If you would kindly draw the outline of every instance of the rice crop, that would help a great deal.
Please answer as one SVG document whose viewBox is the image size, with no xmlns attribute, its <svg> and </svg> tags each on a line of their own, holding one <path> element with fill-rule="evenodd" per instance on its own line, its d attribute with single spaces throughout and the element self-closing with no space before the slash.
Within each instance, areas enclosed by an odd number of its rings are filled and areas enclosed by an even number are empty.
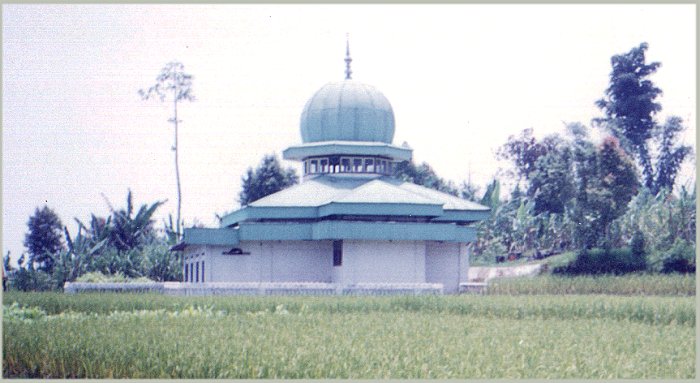
<svg viewBox="0 0 700 383">
<path fill-rule="evenodd" d="M 617 276 L 610 275 L 598 276 L 561 276 L 545 274 L 540 276 L 525 278 L 500 278 L 489 281 L 488 294 L 506 295 L 585 294 L 634 295 L 696 296 L 696 283 L 695 274 L 678 274 L 674 275 L 644 274 Z"/>
<path fill-rule="evenodd" d="M 335 378 L 366 379 L 393 378 L 598 378 L 695 378 L 695 305 L 692 297 L 549 296 L 300 297 L 173 297 L 133 294 L 91 294 L 67 296 L 53 293 L 31 294 L 12 293 L 4 297 L 3 327 L 4 377 L 57 378 Z"/>
<path fill-rule="evenodd" d="M 308 312 L 330 314 L 384 312 L 400 314 L 407 313 L 449 314 L 491 318 L 526 319 L 598 319 L 627 320 L 654 325 L 667 324 L 677 324 L 695 326 L 695 303 L 693 298 L 652 296 L 647 297 L 597 296 L 557 296 L 553 295 L 533 296 L 486 296 L 470 295 L 448 296 L 395 296 L 391 297 L 323 296 L 232 296 L 176 297 L 153 294 L 89 294 L 67 295 L 58 293 L 45 292 L 41 293 L 9 293 L 4 296 L 5 305 L 16 303 L 21 307 L 38 308 L 50 315 L 71 312 L 109 314 L 116 311 L 123 312 L 150 310 L 181 311 L 192 307 L 196 309 L 212 308 L 227 314 L 243 314 L 251 312 L 273 312 L 281 305 L 290 313 Z"/>
</svg>

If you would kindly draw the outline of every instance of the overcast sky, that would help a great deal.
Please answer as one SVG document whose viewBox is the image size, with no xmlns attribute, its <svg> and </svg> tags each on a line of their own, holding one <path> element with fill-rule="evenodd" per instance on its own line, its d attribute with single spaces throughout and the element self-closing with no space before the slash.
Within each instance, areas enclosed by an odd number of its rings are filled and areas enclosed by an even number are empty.
<svg viewBox="0 0 700 383">
<path fill-rule="evenodd" d="M 2 187 L 3 256 L 9 249 L 15 259 L 22 253 L 27 220 L 44 203 L 55 210 L 73 234 L 77 230 L 73 217 L 87 221 L 91 212 L 101 216 L 110 214 L 103 195 L 117 208 L 125 206 L 126 191 L 131 188 L 137 205 L 168 199 L 158 213 L 158 221 L 177 210 L 169 104 L 139 99 L 137 90 L 151 85 L 166 62 L 178 59 L 194 77 L 195 102 L 180 104 L 180 152 L 184 221 L 216 226 L 215 215 L 237 209 L 241 175 L 268 153 L 280 154 L 286 147 L 300 143 L 299 120 L 304 104 L 324 83 L 343 80 L 346 33 L 350 35 L 353 79 L 376 86 L 392 103 L 396 121 L 395 144 L 410 143 L 416 163 L 427 161 L 441 176 L 459 183 L 468 177 L 482 188 L 498 171 L 495 150 L 510 136 L 532 126 L 537 136 L 563 131 L 564 121 L 585 123 L 602 114 L 593 104 L 607 88 L 611 57 L 648 41 L 647 62 L 660 61 L 663 65 L 651 79 L 663 90 L 661 119 L 674 114 L 686 120 L 685 142 L 695 145 L 696 77 L 695 5 L 150 5 L 2 5 L 3 40 Z M 686 165 L 684 182 L 695 171 L 695 162 Z"/>
</svg>

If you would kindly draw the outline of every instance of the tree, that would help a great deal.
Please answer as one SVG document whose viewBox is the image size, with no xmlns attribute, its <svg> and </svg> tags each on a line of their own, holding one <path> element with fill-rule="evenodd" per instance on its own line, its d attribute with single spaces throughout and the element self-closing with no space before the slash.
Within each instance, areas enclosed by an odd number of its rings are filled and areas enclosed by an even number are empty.
<svg viewBox="0 0 700 383">
<path fill-rule="evenodd" d="M 284 189 L 298 183 L 298 177 L 295 170 L 292 167 L 283 169 L 279 160 L 275 154 L 270 155 L 265 155 L 261 162 L 254 171 L 250 166 L 246 173 L 242 178 L 242 190 L 239 194 L 239 202 L 244 206 L 259 199 Z"/>
<path fill-rule="evenodd" d="M 548 149 L 546 145 L 537 141 L 533 134 L 533 128 L 523 129 L 519 136 L 515 136 L 511 135 L 506 143 L 498 149 L 497 154 L 498 158 L 507 160 L 512 162 L 514 167 L 514 171 L 510 172 L 510 176 L 516 179 L 518 185 L 523 179 L 527 181 L 530 179 L 530 175 L 535 169 L 537 159 L 547 153 Z"/>
<path fill-rule="evenodd" d="M 112 214 L 112 226 L 110 232 L 110 244 L 120 252 L 141 248 L 154 237 L 152 216 L 155 212 L 165 201 L 158 201 L 150 205 L 144 203 L 134 216 L 134 208 L 130 189 L 127 195 L 127 201 L 126 209 L 116 210 L 110 206 Z"/>
<path fill-rule="evenodd" d="M 171 149 L 174 151 L 177 192 L 177 202 L 176 235 L 179 240 L 181 232 L 180 228 L 181 224 L 181 208 L 182 198 L 178 156 L 179 151 L 178 138 L 178 129 L 179 123 L 177 109 L 179 101 L 195 101 L 192 91 L 192 76 L 184 72 L 184 65 L 179 62 L 170 62 L 162 69 L 160 74 L 156 77 L 156 84 L 145 90 L 142 89 L 138 92 L 144 100 L 157 96 L 163 102 L 169 97 L 173 103 L 173 116 L 168 121 L 174 124 L 174 144 Z"/>
<path fill-rule="evenodd" d="M 485 192 L 482 198 L 479 202 L 482 205 L 489 207 L 493 213 L 499 207 L 500 203 L 500 182 L 494 178 L 491 183 L 488 184 Z"/>
<path fill-rule="evenodd" d="M 470 179 L 466 181 L 463 181 L 460 187 L 459 194 L 460 198 L 475 202 L 478 202 L 479 198 L 476 196 L 479 192 L 480 188 L 476 185 L 472 183 Z"/>
<path fill-rule="evenodd" d="M 657 195 L 662 189 L 672 190 L 674 186 L 676 176 L 684 160 L 691 154 L 692 150 L 690 146 L 677 144 L 677 134 L 684 130 L 681 117 L 673 116 L 667 119 L 664 125 L 657 128 L 658 132 L 655 136 L 659 150 L 656 159 L 656 169 L 652 192 Z"/>
<path fill-rule="evenodd" d="M 64 247 L 62 239 L 63 225 L 60 219 L 56 213 L 46 205 L 42 209 L 36 208 L 34 215 L 29 218 L 28 225 L 28 232 L 25 236 L 24 245 L 28 249 L 30 262 L 40 264 L 40 269 L 48 272 L 52 271 L 54 263 L 54 258 Z"/>
<path fill-rule="evenodd" d="M 539 157 L 535 163 L 535 168 L 532 172 L 528 191 L 527 195 L 532 196 L 534 200 L 534 214 L 547 213 L 564 213 L 566 207 L 572 199 L 574 195 L 574 181 L 572 173 L 572 155 L 570 147 L 562 146 Z"/>
<path fill-rule="evenodd" d="M 642 168 L 646 186 L 651 188 L 653 183 L 653 171 L 647 141 L 651 138 L 655 123 L 653 116 L 662 109 L 661 104 L 655 101 L 662 92 L 648 77 L 656 72 L 661 63 L 656 62 L 646 64 L 645 52 L 648 48 L 648 43 L 642 43 L 625 54 L 615 55 L 611 58 L 612 71 L 610 75 L 610 83 L 605 92 L 606 97 L 596 101 L 596 105 L 605 112 L 606 118 L 593 120 L 598 124 L 605 127 L 620 141 L 623 148 L 637 157 Z"/>
<path fill-rule="evenodd" d="M 424 162 L 417 166 L 411 161 L 403 161 L 398 163 L 394 169 L 394 177 L 395 177 L 401 180 L 430 188 L 453 195 L 457 196 L 459 193 L 453 183 L 442 178 L 437 175 L 430 165 Z M 468 193 L 470 192 L 467 188 L 464 193 Z"/>
<path fill-rule="evenodd" d="M 627 209 L 629 203 L 637 193 L 639 182 L 635 165 L 631 159 L 620 146 L 618 141 L 612 137 L 607 137 L 592 158 L 589 154 L 582 156 L 583 161 L 579 163 L 577 176 L 578 182 L 575 212 L 576 230 L 576 241 L 581 247 L 590 248 L 600 244 L 609 244 L 610 235 L 609 230 L 610 224 L 617 218 L 623 215 Z"/>
</svg>

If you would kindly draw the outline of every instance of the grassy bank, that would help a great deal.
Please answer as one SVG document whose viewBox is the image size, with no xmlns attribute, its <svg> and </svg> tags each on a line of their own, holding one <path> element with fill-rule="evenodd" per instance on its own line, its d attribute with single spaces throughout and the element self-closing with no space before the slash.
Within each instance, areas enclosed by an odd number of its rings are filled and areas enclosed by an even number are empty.
<svg viewBox="0 0 700 383">
<path fill-rule="evenodd" d="M 490 280 L 488 290 L 488 294 L 504 295 L 583 294 L 632 295 L 688 296 L 694 296 L 696 292 L 696 283 L 695 274 L 675 274 L 671 275 L 645 274 L 618 276 L 578 276 L 574 277 L 545 274 L 540 276 L 521 278 L 502 278 Z"/>
</svg>

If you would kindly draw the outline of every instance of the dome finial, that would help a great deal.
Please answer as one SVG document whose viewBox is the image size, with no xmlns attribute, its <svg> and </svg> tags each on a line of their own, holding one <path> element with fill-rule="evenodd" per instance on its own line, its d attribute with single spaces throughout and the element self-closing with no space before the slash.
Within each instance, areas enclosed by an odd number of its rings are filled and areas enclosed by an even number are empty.
<svg viewBox="0 0 700 383">
<path fill-rule="evenodd" d="M 350 63 L 351 65 L 352 60 L 350 56 L 349 45 L 349 34 L 346 34 L 346 55 L 345 60 L 344 60 L 346 64 L 345 75 L 346 75 L 345 79 L 347 80 L 351 79 L 351 76 L 352 72 L 350 68 Z"/>
</svg>

